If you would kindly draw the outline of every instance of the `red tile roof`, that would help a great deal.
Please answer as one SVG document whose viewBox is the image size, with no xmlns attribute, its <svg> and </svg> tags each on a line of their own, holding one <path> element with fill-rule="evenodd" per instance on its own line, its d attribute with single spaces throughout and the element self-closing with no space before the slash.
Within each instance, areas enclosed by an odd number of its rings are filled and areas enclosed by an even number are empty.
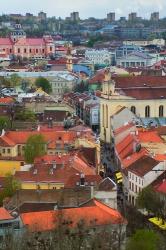
<svg viewBox="0 0 166 250">
<path fill-rule="evenodd" d="M 164 178 L 163 180 L 160 184 L 155 187 L 155 190 L 158 192 L 166 194 L 166 181 Z"/>
<path fill-rule="evenodd" d="M 138 76 L 120 77 L 117 76 L 112 78 L 114 79 L 116 84 L 116 88 L 121 88 L 123 89 L 131 87 L 133 88 L 136 87 L 160 87 L 165 87 L 166 85 L 166 77 L 164 76 Z"/>
<path fill-rule="evenodd" d="M 150 142 L 155 142 L 162 143 L 163 141 L 163 140 L 159 135 L 157 131 L 139 131 L 138 136 L 138 140 L 139 138 L 140 142 L 146 143 L 147 141 L 147 143 Z"/>
<path fill-rule="evenodd" d="M 140 148 L 142 149 L 138 152 L 136 152 L 130 155 L 124 159 L 122 159 L 122 164 L 123 168 L 127 168 L 136 161 L 146 155 L 148 155 L 148 151 L 144 148 Z"/>
<path fill-rule="evenodd" d="M 68 155 L 60 157 L 56 156 L 50 157 L 52 156 L 46 156 L 39 158 L 38 157 L 35 161 L 35 167 L 30 169 L 29 171 L 16 171 L 15 176 L 16 178 L 22 182 L 32 182 L 37 183 L 41 182 L 50 183 L 61 183 L 65 185 L 72 176 L 74 181 L 76 175 L 80 176 L 81 172 L 85 174 L 85 176 L 90 175 L 96 175 L 95 168 L 91 167 L 76 155 L 72 156 L 73 155 Z M 54 160 L 56 164 L 56 169 L 52 169 L 53 165 L 52 165 Z M 34 174 L 34 169 L 36 169 L 38 174 Z M 40 160 L 44 159 L 44 162 Z"/>
<path fill-rule="evenodd" d="M 100 175 L 86 175 L 85 178 L 85 186 L 97 186 L 97 184 L 99 184 L 102 179 Z M 71 176 L 68 180 L 65 186 L 65 188 L 75 188 L 75 187 L 80 185 L 80 175 L 73 175 L 75 176 Z M 76 184 L 79 183 L 78 185 Z"/>
<path fill-rule="evenodd" d="M 163 87 L 150 88 L 152 87 L 144 88 L 142 88 L 138 89 L 134 88 L 127 89 L 123 89 L 123 92 L 121 91 L 120 90 L 121 94 L 135 98 L 139 100 L 143 100 L 150 99 L 150 100 L 157 99 L 161 99 L 166 98 L 166 83 L 165 81 L 165 86 Z"/>
<path fill-rule="evenodd" d="M 134 144 L 138 143 L 138 141 L 135 135 L 130 134 L 126 136 L 120 143 L 116 145 L 116 150 L 120 158 L 123 159 L 132 154 L 133 152 L 134 154 Z"/>
<path fill-rule="evenodd" d="M 128 123 L 119 128 L 115 129 L 114 132 L 115 136 L 125 131 L 130 128 L 135 127 L 134 123 L 130 122 L 132 123 Z M 121 110 L 123 110 L 122 108 Z"/>
<path fill-rule="evenodd" d="M 28 228 L 31 232 L 40 231 L 47 231 L 52 230 L 58 226 L 59 222 L 59 215 L 63 216 L 62 217 L 62 220 L 69 221 L 71 222 L 69 227 L 77 227 L 78 223 L 83 220 L 84 221 L 86 225 L 90 227 L 95 225 L 98 226 L 115 224 L 119 224 L 121 223 L 126 224 L 126 221 L 118 211 L 111 208 L 94 199 L 94 201 L 95 205 L 86 207 L 74 208 L 64 209 L 57 211 L 45 211 L 39 212 L 25 213 L 21 214 L 21 218 L 23 222 L 23 224 L 28 226 Z"/>
<path fill-rule="evenodd" d="M 14 99 L 10 97 L 2 97 L 4 98 L 0 98 L 0 105 L 1 103 L 4 104 L 9 104 L 14 102 Z"/>
<path fill-rule="evenodd" d="M 64 143 L 71 143 L 75 140 L 77 136 L 76 132 L 72 131 L 58 131 L 54 130 L 56 131 L 7 131 L 5 135 L 1 137 L 1 140 L 3 140 L 11 146 L 18 144 L 26 144 L 28 138 L 32 135 L 42 134 L 47 142 L 50 142 L 48 146 L 48 148 L 56 147 L 56 141 L 60 140 L 64 146 Z"/>
<path fill-rule="evenodd" d="M 147 155 L 144 156 L 136 161 L 132 164 L 130 165 L 129 170 L 130 171 L 139 176 L 142 177 L 148 173 L 150 171 L 157 165 L 160 163 L 153 158 L 149 156 L 145 156 Z"/>
<path fill-rule="evenodd" d="M 13 219 L 13 218 L 9 213 L 4 207 L 0 207 L 0 221 L 3 220 L 9 220 Z"/>
</svg>

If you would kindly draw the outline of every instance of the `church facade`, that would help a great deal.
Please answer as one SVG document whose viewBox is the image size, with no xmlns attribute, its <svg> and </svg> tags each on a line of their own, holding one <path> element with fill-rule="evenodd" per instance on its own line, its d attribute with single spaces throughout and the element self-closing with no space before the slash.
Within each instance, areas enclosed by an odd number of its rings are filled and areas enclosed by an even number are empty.
<svg viewBox="0 0 166 250">
<path fill-rule="evenodd" d="M 3 51 L 6 55 L 11 56 L 30 58 L 44 58 L 49 56 L 55 53 L 55 47 L 54 42 L 51 36 L 44 36 L 41 38 L 27 38 L 25 33 L 22 29 L 20 24 L 16 24 L 18 25 L 15 25 L 15 29 L 11 32 L 10 36 L 7 38 L 0 37 L 0 51 Z"/>
</svg>

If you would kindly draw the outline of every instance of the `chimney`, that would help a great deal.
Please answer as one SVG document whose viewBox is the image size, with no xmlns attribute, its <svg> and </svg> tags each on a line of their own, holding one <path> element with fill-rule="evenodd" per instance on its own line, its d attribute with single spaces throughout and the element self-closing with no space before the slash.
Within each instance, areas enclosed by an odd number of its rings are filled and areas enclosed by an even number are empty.
<svg viewBox="0 0 166 250">
<path fill-rule="evenodd" d="M 5 131 L 6 130 L 2 129 L 2 132 L 0 137 L 3 137 L 5 135 Z"/>
<path fill-rule="evenodd" d="M 40 131 L 41 128 L 40 125 L 39 126 L 38 124 L 37 131 Z"/>
<path fill-rule="evenodd" d="M 95 198 L 94 197 L 94 186 L 91 186 L 91 199 Z"/>
<path fill-rule="evenodd" d="M 85 186 L 85 175 L 86 174 L 82 173 L 80 175 L 80 186 Z"/>
<path fill-rule="evenodd" d="M 38 171 L 37 171 L 36 167 L 33 171 L 33 174 L 36 175 Z"/>
<path fill-rule="evenodd" d="M 56 161 L 53 160 L 52 162 L 53 168 L 54 169 L 56 169 Z"/>
<path fill-rule="evenodd" d="M 49 174 L 52 175 L 54 174 L 54 172 L 53 168 L 50 168 L 49 170 Z"/>
<path fill-rule="evenodd" d="M 136 152 L 136 147 L 137 143 L 135 142 L 133 142 L 133 152 Z"/>
</svg>

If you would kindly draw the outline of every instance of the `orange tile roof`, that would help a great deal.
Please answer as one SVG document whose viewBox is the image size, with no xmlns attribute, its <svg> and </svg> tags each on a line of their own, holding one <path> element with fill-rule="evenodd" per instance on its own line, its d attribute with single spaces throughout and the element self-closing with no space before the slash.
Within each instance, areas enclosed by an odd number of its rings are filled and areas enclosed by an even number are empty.
<svg viewBox="0 0 166 250">
<path fill-rule="evenodd" d="M 62 216 L 62 220 L 66 220 L 71 222 L 70 227 L 76 227 L 81 220 L 83 220 L 84 221 L 86 225 L 90 227 L 95 225 L 97 226 L 114 224 L 127 223 L 126 221 L 118 211 L 111 208 L 105 205 L 99 201 L 95 199 L 93 199 L 95 205 L 91 206 L 75 208 L 64 209 L 56 211 L 45 211 L 39 212 L 25 213 L 21 214 L 21 218 L 23 222 L 24 225 L 27 225 L 29 230 L 33 232 L 36 231 L 47 231 L 52 230 L 58 226 L 59 221 L 58 219 L 60 214 Z"/>
<path fill-rule="evenodd" d="M 124 159 L 122 159 L 122 164 L 123 168 L 127 168 L 128 167 L 133 163 L 144 156 L 149 154 L 147 150 L 144 148 L 140 148 L 142 149 L 138 152 L 136 152 L 132 154 Z"/>
<path fill-rule="evenodd" d="M 0 207 L 0 220 L 10 220 L 14 218 L 10 215 L 10 214 L 4 207 Z"/>
<path fill-rule="evenodd" d="M 2 97 L 4 98 L 0 98 L 0 103 L 6 104 L 10 103 L 9 104 L 15 101 L 14 100 L 14 99 L 10 97 Z"/>
<path fill-rule="evenodd" d="M 126 136 L 120 143 L 116 145 L 116 150 L 120 158 L 123 159 L 132 154 L 133 152 L 134 154 L 134 143 L 137 143 L 138 141 L 135 135 L 130 134 Z"/>
<path fill-rule="evenodd" d="M 160 143 L 164 141 L 163 140 L 159 135 L 157 131 L 139 131 L 138 136 L 138 137 L 140 141 L 145 143 L 148 142 L 156 142 Z"/>
<path fill-rule="evenodd" d="M 96 177 L 96 172 L 95 168 L 91 167 L 76 155 L 68 155 L 70 154 L 63 156 L 46 156 L 38 158 L 35 161 L 35 166 L 28 171 L 16 171 L 15 176 L 20 182 L 49 183 L 61 183 L 65 185 L 72 176 L 74 181 L 76 175 L 80 176 L 81 172 L 85 174 L 85 176 L 90 175 L 95 175 Z M 52 167 L 52 163 L 53 159 L 56 163 L 56 169 L 53 169 L 53 172 L 50 172 L 50 171 Z M 34 168 L 37 169 L 37 174 L 34 174 Z"/>
<path fill-rule="evenodd" d="M 134 127 L 134 125 L 131 121 L 131 123 L 129 123 L 125 125 L 124 125 L 121 127 L 115 130 L 114 131 L 115 136 L 121 133 L 130 128 Z M 125 108 L 123 106 L 121 110 Z"/>
<path fill-rule="evenodd" d="M 26 144 L 27 141 L 30 136 L 33 135 L 42 134 L 47 142 L 50 142 L 50 148 L 52 148 L 55 142 L 59 140 L 61 140 L 64 142 L 70 143 L 74 141 L 77 136 L 76 132 L 74 131 L 58 131 L 54 130 L 56 131 L 10 131 L 6 132 L 5 136 L 3 136 L 0 138 L 10 145 L 11 146 L 18 144 Z M 8 139 L 8 143 L 7 141 Z"/>
<path fill-rule="evenodd" d="M 166 160 L 166 155 L 164 154 L 156 154 L 154 157 L 154 159 L 158 161 L 162 161 Z"/>
<path fill-rule="evenodd" d="M 77 170 L 77 171 L 82 172 L 86 175 L 94 175 L 95 173 L 95 168 L 91 167 L 88 165 L 87 164 L 87 163 L 82 160 L 82 159 L 75 155 L 72 160 L 72 167 Z"/>
</svg>

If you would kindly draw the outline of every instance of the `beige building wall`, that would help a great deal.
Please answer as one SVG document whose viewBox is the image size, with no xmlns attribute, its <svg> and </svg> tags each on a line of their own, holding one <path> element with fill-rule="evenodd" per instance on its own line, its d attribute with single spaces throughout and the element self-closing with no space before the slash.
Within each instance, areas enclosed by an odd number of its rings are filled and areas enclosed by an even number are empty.
<svg viewBox="0 0 166 250">
<path fill-rule="evenodd" d="M 100 118 L 101 136 L 101 140 L 105 141 L 109 143 L 111 142 L 111 126 L 110 117 L 117 111 L 120 106 L 129 108 L 130 110 L 132 106 L 135 106 L 136 110 L 136 115 L 142 118 L 145 118 L 145 107 L 148 106 L 150 107 L 150 117 L 159 117 L 159 108 L 161 105 L 165 107 L 166 107 L 166 101 L 165 99 L 161 99 L 143 100 L 137 100 L 133 98 L 123 96 L 119 95 L 120 96 L 115 95 L 115 96 L 102 95 L 103 98 L 100 98 Z M 166 108 L 163 111 L 163 117 L 166 117 Z"/>
</svg>

